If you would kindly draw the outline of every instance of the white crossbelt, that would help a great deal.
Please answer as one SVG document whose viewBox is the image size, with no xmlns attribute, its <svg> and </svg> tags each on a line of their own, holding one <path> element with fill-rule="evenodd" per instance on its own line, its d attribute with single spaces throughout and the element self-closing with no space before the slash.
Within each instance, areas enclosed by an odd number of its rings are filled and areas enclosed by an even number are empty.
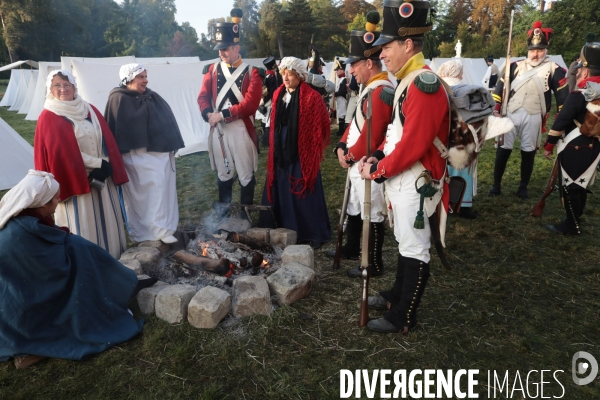
<svg viewBox="0 0 600 400">
<path fill-rule="evenodd" d="M 237 68 L 232 75 L 226 63 L 221 62 L 221 68 L 226 79 L 225 83 L 218 94 L 216 102 L 213 106 L 214 110 L 220 105 L 227 93 L 231 90 L 238 100 L 241 103 L 244 99 L 243 95 L 235 83 L 241 74 L 245 71 L 249 64 L 243 63 Z M 216 71 L 215 67 L 212 71 Z"/>
</svg>

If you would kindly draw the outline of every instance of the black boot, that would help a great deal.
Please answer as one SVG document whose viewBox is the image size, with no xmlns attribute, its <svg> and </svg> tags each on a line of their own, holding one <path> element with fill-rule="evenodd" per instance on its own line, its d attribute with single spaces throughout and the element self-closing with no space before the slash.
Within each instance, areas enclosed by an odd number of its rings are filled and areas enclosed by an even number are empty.
<svg viewBox="0 0 600 400">
<path fill-rule="evenodd" d="M 501 194 L 501 183 L 503 175 L 505 171 L 508 160 L 513 150 L 508 150 L 501 147 L 497 147 L 494 169 L 494 183 L 492 188 L 488 194 L 493 197 L 497 196 Z"/>
<path fill-rule="evenodd" d="M 265 122 L 261 122 L 261 127 L 262 125 L 263 132 L 261 140 L 263 146 L 268 148 L 269 146 L 270 127 L 266 127 L 264 123 Z"/>
<path fill-rule="evenodd" d="M 342 137 L 345 132 L 346 128 L 345 118 L 343 118 L 338 120 L 339 129 L 338 130 L 338 136 Z"/>
<path fill-rule="evenodd" d="M 222 181 L 219 179 L 217 179 L 217 183 L 219 195 L 219 202 L 222 203 L 231 203 L 232 199 L 232 188 L 234 181 L 233 179 L 228 180 L 226 181 Z"/>
<path fill-rule="evenodd" d="M 398 254 L 397 264 L 397 268 L 395 280 L 391 289 L 390 290 L 382 291 L 380 292 L 380 296 L 390 303 L 392 307 L 396 306 L 401 300 L 404 282 L 404 276 L 405 270 L 404 257 L 400 254 Z"/>
<path fill-rule="evenodd" d="M 404 271 L 404 277 L 400 302 L 395 305 L 393 303 L 391 310 L 382 317 L 398 330 L 389 329 L 388 332 L 401 331 L 405 333 L 417 325 L 417 310 L 419 305 L 430 275 L 429 270 L 429 264 L 416 259 L 403 257 Z M 387 324 L 381 323 L 374 323 L 372 329 L 386 332 L 386 330 L 378 329 Z"/>
<path fill-rule="evenodd" d="M 521 151 L 521 180 L 517 192 L 517 196 L 523 199 L 529 198 L 528 192 L 527 188 L 532 174 L 535 160 L 536 150 L 529 152 Z"/>
<path fill-rule="evenodd" d="M 360 242 L 363 222 L 360 214 L 354 216 L 350 215 L 347 216 L 347 222 L 345 231 L 346 239 L 346 244 L 341 247 L 341 258 L 343 259 L 358 260 L 360 253 Z M 335 257 L 335 250 L 330 250 L 325 254 L 329 257 Z"/>
<path fill-rule="evenodd" d="M 384 223 L 371 223 L 370 228 L 370 236 L 368 253 L 369 277 L 375 277 L 383 274 L 384 270 L 382 256 L 382 252 L 384 237 Z M 362 277 L 362 267 L 359 265 L 358 267 L 347 271 L 347 275 L 352 278 L 358 278 Z"/>
</svg>

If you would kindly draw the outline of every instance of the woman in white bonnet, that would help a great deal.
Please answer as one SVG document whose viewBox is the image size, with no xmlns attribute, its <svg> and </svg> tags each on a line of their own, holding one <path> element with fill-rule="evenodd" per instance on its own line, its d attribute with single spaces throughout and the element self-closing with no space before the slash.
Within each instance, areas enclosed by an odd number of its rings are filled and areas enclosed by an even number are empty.
<svg viewBox="0 0 600 400">
<path fill-rule="evenodd" d="M 156 278 L 138 281 L 135 273 L 121 264 L 102 248 L 78 235 L 69 234 L 69 229 L 56 226 L 52 216 L 60 200 L 62 189 L 51 173 L 31 170 L 25 178 L 3 196 L 0 202 L 0 284 L 3 289 L 0 298 L 0 361 L 6 361 L 13 357 L 27 355 L 33 357 L 24 363 L 29 364 L 45 357 L 79 360 L 128 340 L 141 332 L 143 321 L 135 321 L 128 311 L 129 300 L 142 288 L 155 284 Z"/>
<path fill-rule="evenodd" d="M 123 186 L 123 195 L 127 225 L 130 237 L 133 241 L 161 240 L 166 243 L 173 243 L 178 240 L 173 236 L 178 224 L 178 207 L 174 153 L 185 146 L 172 110 L 162 97 L 147 87 L 148 79 L 146 68 L 139 64 L 126 64 L 121 67 L 120 72 L 121 85 L 110 92 L 105 111 L 105 117 L 114 135 L 129 177 L 129 183 Z"/>
<path fill-rule="evenodd" d="M 465 168 L 459 171 L 453 168 L 449 165 L 448 170 L 450 176 L 459 176 L 465 179 L 466 183 L 466 187 L 465 191 L 459 212 L 456 214 L 460 217 L 468 219 L 475 219 L 478 215 L 478 213 L 472 211 L 474 191 L 473 188 L 473 177 L 476 172 L 476 163 L 475 166 L 470 168 Z M 437 72 L 438 76 L 444 80 L 448 85 L 452 87 L 463 84 L 463 72 L 464 68 L 461 60 L 457 59 L 452 59 L 444 63 L 439 67 Z"/>
<path fill-rule="evenodd" d="M 52 173 L 61 184 L 61 201 L 58 206 L 55 216 L 58 225 L 68 227 L 71 232 L 81 236 L 102 247 L 117 259 L 126 250 L 126 240 L 121 206 L 116 186 L 126 183 L 128 179 L 121 156 L 113 136 L 101 113 L 92 105 L 88 103 L 79 96 L 75 79 L 69 71 L 60 70 L 49 73 L 47 80 L 48 91 L 43 110 L 37 122 L 34 143 L 34 165 L 36 169 Z"/>
<path fill-rule="evenodd" d="M 281 60 L 280 69 L 284 84 L 273 93 L 273 101 L 269 151 L 267 165 L 267 176 L 262 204 L 272 206 L 272 213 L 260 212 L 259 227 L 282 227 L 297 231 L 297 242 L 310 244 L 315 249 L 331 239 L 331 231 L 320 168 L 324 153 L 330 139 L 330 122 L 327 110 L 320 94 L 310 87 L 306 82 L 308 75 L 304 62 L 294 57 L 286 57 Z M 271 215 L 276 218 L 273 222 Z"/>
</svg>

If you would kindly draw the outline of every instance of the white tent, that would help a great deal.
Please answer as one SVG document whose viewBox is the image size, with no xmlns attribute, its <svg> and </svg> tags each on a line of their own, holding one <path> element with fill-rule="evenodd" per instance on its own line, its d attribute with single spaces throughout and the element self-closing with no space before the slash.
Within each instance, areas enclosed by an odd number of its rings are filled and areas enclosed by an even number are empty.
<svg viewBox="0 0 600 400">
<path fill-rule="evenodd" d="M 1 101 L 0 102 L 0 106 L 12 106 L 18 90 L 19 83 L 21 78 L 21 74 L 23 70 L 19 69 L 11 69 L 11 75 L 7 89 Z"/>
<path fill-rule="evenodd" d="M 18 111 L 25 100 L 29 86 L 33 76 L 33 70 L 22 70 L 21 76 L 15 97 L 13 103 L 9 109 L 11 111 Z"/>
<path fill-rule="evenodd" d="M 33 147 L 22 138 L 16 131 L 0 118 L 0 190 L 10 189 L 26 176 L 29 169 L 33 169 L 34 165 L 33 158 Z"/>
<path fill-rule="evenodd" d="M 135 62 L 145 65 L 164 64 L 176 64 L 195 63 L 200 62 L 200 58 L 196 56 L 192 57 L 159 57 L 147 58 L 135 57 Z"/>
<path fill-rule="evenodd" d="M 89 62 L 97 64 L 115 64 L 122 65 L 135 62 L 135 56 L 109 57 L 104 58 L 76 57 L 67 57 L 63 56 L 61 59 L 61 69 L 69 71 L 72 71 L 71 67 L 73 59 L 82 62 Z"/>
<path fill-rule="evenodd" d="M 27 114 L 32 102 L 36 87 L 37 83 L 37 79 L 39 75 L 39 70 L 33 70 L 31 79 L 28 86 L 27 92 L 25 98 L 18 111 L 18 114 Z"/>
<path fill-rule="evenodd" d="M 46 79 L 48 74 L 52 71 L 60 68 L 60 62 L 39 62 L 39 71 L 35 87 L 35 91 L 25 118 L 25 120 L 37 120 L 43 109 L 46 93 Z"/>
<path fill-rule="evenodd" d="M 39 74 L 39 70 L 34 70 L 30 81 L 28 86 L 27 91 L 25 98 L 18 111 L 18 114 L 27 114 L 33 100 L 35 93 L 38 78 Z"/>
<path fill-rule="evenodd" d="M 459 58 L 463 65 L 463 83 L 482 86 L 482 80 L 487 70 L 487 64 L 483 58 Z M 457 59 L 455 58 L 433 58 L 429 66 L 436 73 L 438 69 L 444 62 Z"/>
<path fill-rule="evenodd" d="M 198 96 L 203 78 L 202 69 L 204 65 L 215 60 L 205 62 L 181 64 L 161 64 L 148 66 L 149 82 L 148 87 L 164 98 L 173 111 L 186 145 L 178 154 L 183 155 L 207 150 L 208 136 L 208 125 L 202 119 L 197 102 Z M 120 66 L 77 61 L 73 59 L 72 64 L 73 71 L 78 75 L 78 88 L 80 96 L 104 112 L 110 91 L 117 86 Z"/>
</svg>

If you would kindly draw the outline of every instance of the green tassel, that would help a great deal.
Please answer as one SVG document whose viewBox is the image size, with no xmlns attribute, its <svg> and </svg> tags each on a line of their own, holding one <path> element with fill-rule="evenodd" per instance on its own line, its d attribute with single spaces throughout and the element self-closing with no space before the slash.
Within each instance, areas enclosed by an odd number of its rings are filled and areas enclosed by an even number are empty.
<svg viewBox="0 0 600 400">
<path fill-rule="evenodd" d="M 424 216 L 423 218 L 424 212 L 421 210 L 419 210 L 415 219 L 414 226 L 415 229 L 424 229 Z"/>
<path fill-rule="evenodd" d="M 259 74 L 260 77 L 264 79 L 266 75 L 266 70 L 263 68 L 258 67 L 257 70 Z"/>
<path fill-rule="evenodd" d="M 208 64 L 204 66 L 202 72 L 202 74 L 206 74 L 207 73 L 209 69 L 212 64 Z"/>
</svg>

